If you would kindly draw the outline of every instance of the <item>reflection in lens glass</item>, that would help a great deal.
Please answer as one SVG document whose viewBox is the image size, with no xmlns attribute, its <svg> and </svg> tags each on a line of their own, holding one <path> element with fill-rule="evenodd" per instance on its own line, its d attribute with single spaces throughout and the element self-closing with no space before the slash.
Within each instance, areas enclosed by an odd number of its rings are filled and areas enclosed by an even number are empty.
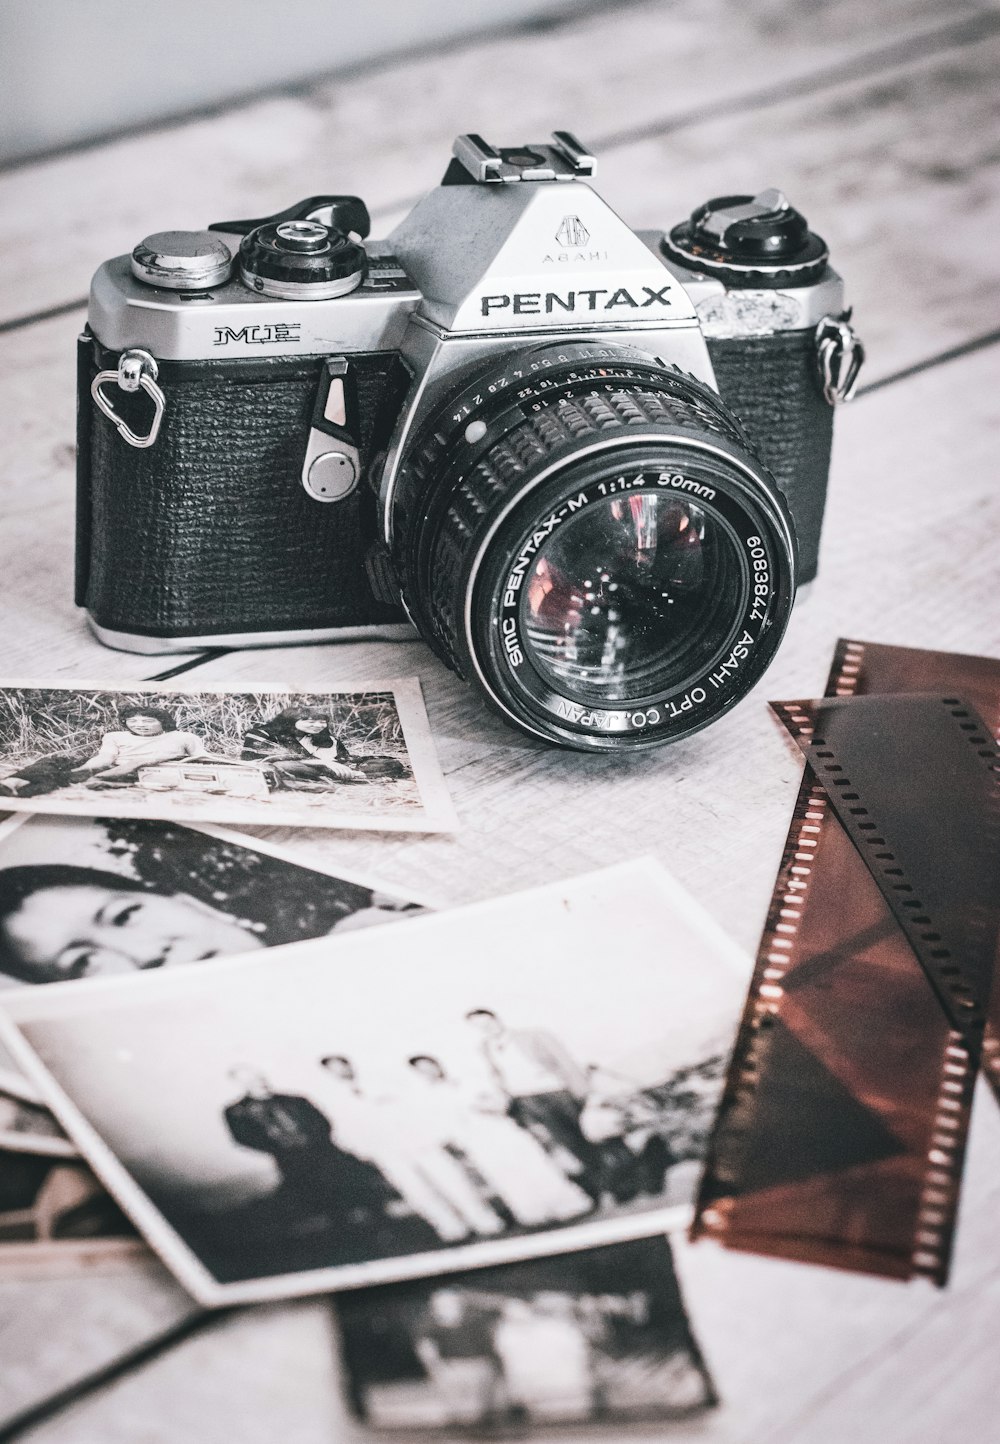
<svg viewBox="0 0 1000 1444">
<path fill-rule="evenodd" d="M 673 494 L 636 492 L 594 503 L 559 527 L 540 551 L 522 592 L 521 621 L 531 660 L 541 677 L 558 692 L 590 705 L 630 700 L 670 690 L 711 659 L 727 638 L 739 611 L 745 583 L 739 552 L 729 530 L 696 505 Z"/>
</svg>

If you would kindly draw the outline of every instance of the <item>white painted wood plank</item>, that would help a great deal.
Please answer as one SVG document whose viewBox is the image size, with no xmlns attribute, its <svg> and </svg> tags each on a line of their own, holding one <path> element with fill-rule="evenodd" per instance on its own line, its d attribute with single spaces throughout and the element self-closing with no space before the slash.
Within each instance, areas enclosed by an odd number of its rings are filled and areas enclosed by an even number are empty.
<svg viewBox="0 0 1000 1444">
<path fill-rule="evenodd" d="M 65 1278 L 2 1279 L 0 1286 L 0 1429 L 15 1415 L 44 1401 L 48 1396 L 108 1366 L 197 1313 L 196 1306 L 161 1265 L 153 1260 L 120 1267 L 111 1275 L 95 1276 L 82 1271 Z"/>
<path fill-rule="evenodd" d="M 152 230 L 201 227 L 211 220 L 283 209 L 292 199 L 330 189 L 360 193 L 376 211 L 438 183 L 457 132 L 478 130 L 502 143 L 544 138 L 551 128 L 577 129 L 587 142 L 631 128 L 718 106 L 803 78 L 851 72 L 864 56 L 915 38 L 940 33 L 992 7 L 972 0 L 883 0 L 875 12 L 867 0 L 837 0 L 804 12 L 799 0 L 756 0 L 752 7 L 725 0 L 651 0 L 541 32 L 475 43 L 438 58 L 425 57 L 361 76 L 333 78 L 300 98 L 269 98 L 224 114 L 0 174 L 0 321 L 83 297 L 95 266 L 109 256 L 127 251 Z M 696 189 L 713 184 L 708 167 Z"/>
<path fill-rule="evenodd" d="M 343 1444 L 354 1435 L 342 1413 L 328 1308 L 323 1301 L 270 1306 L 223 1317 L 138 1371 L 20 1436 L 27 1444 L 165 1444 Z"/>
<path fill-rule="evenodd" d="M 602 174 L 606 197 L 635 225 L 661 227 L 705 198 L 706 187 L 717 195 L 772 185 L 784 188 L 829 243 L 834 266 L 843 274 L 859 331 L 869 348 L 865 381 L 881 377 L 1000 327 L 1000 248 L 990 242 L 1000 231 L 1000 35 L 976 45 L 918 61 L 862 82 L 849 79 L 840 87 L 743 117 L 723 117 L 673 135 L 618 149 Z"/>
</svg>

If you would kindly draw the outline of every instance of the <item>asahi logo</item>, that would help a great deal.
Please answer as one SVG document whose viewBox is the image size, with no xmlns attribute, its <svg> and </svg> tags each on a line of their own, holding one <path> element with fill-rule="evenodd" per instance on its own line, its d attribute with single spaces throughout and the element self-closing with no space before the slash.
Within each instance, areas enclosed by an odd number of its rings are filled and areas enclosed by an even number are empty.
<svg viewBox="0 0 1000 1444">
<path fill-rule="evenodd" d="M 298 343 L 301 339 L 300 335 L 301 323 L 274 323 L 263 325 L 247 325 L 238 329 L 228 326 L 216 327 L 214 345 L 247 344 Z"/>
<path fill-rule="evenodd" d="M 556 241 L 565 249 L 579 248 L 585 246 L 590 238 L 590 233 L 578 216 L 569 215 L 564 217 L 555 235 Z"/>
<path fill-rule="evenodd" d="M 560 250 L 543 255 L 543 265 L 584 265 L 608 261 L 608 253 L 606 249 L 587 247 L 591 240 L 591 233 L 578 215 L 565 215 L 553 237 Z"/>
</svg>

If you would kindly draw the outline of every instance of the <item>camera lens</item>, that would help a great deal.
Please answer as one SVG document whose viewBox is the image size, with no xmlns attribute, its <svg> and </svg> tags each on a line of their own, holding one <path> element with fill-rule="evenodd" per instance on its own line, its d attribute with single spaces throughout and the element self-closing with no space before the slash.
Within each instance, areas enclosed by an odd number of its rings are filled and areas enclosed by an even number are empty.
<svg viewBox="0 0 1000 1444">
<path fill-rule="evenodd" d="M 507 718 L 529 734 L 586 750 L 642 747 L 670 741 L 704 727 L 735 704 L 761 676 L 779 644 L 794 598 L 794 544 L 787 506 L 737 420 L 709 387 L 645 354 L 620 346 L 574 342 L 521 353 L 457 391 L 427 421 L 402 459 L 388 504 L 395 563 L 411 615 L 430 645 Z"/>
</svg>

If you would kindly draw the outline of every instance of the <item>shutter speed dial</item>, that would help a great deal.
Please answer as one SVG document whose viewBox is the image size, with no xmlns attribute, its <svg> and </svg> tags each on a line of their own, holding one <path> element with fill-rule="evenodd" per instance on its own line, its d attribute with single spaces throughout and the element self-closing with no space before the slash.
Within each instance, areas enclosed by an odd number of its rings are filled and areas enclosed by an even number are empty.
<svg viewBox="0 0 1000 1444">
<path fill-rule="evenodd" d="M 240 278 L 248 288 L 260 294 L 294 300 L 329 299 L 348 294 L 362 284 L 367 268 L 367 257 L 363 246 L 343 232 L 314 220 L 292 219 L 265 223 L 244 237 L 239 250 Z"/>
</svg>

